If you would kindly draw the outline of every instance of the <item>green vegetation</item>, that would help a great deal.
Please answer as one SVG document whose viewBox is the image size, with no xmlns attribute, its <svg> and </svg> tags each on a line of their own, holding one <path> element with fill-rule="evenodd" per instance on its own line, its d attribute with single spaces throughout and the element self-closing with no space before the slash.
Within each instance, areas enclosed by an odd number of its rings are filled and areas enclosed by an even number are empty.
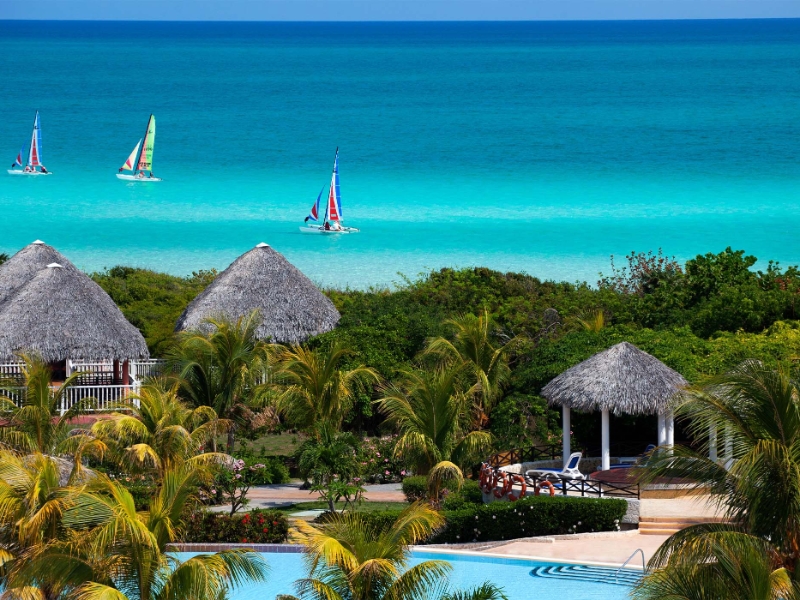
<svg viewBox="0 0 800 600">
<path fill-rule="evenodd" d="M 362 513 L 349 513 L 332 515 L 322 524 L 314 526 L 301 521 L 296 522 L 297 531 L 296 540 L 306 545 L 308 577 L 297 582 L 298 593 L 303 598 L 361 600 L 415 600 L 420 597 L 441 600 L 489 600 L 506 598 L 501 588 L 487 582 L 470 591 L 452 590 L 442 584 L 451 568 L 447 561 L 427 560 L 409 568 L 410 551 L 409 546 L 427 538 L 442 524 L 442 516 L 423 504 L 413 504 L 400 513 L 391 524 L 379 525 Z"/>
<path fill-rule="evenodd" d="M 662 477 L 679 477 L 709 491 L 729 522 L 691 526 L 670 537 L 650 560 L 654 571 L 644 579 L 633 596 L 641 600 L 661 598 L 786 599 L 800 596 L 800 386 L 784 368 L 774 369 L 758 361 L 747 361 L 727 374 L 687 392 L 676 409 L 678 417 L 688 420 L 688 426 L 698 444 L 696 448 L 677 446 L 671 450 L 661 450 L 650 459 L 642 478 L 646 482 Z M 712 444 L 718 446 L 719 460 L 708 458 Z"/>
<path fill-rule="evenodd" d="M 199 511 L 193 513 L 187 518 L 183 541 L 191 543 L 250 543 L 254 544 L 275 543 L 285 543 L 288 537 L 289 527 L 287 517 L 283 511 L 255 509 L 247 513 L 243 514 L 230 515 Z"/>
</svg>

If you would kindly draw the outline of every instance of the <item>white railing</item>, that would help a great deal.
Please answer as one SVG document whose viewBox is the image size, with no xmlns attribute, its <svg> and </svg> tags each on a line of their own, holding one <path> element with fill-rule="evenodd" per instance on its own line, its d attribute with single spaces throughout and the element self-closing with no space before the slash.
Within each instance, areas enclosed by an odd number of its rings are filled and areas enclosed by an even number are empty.
<svg viewBox="0 0 800 600">
<path fill-rule="evenodd" d="M 147 359 L 145 360 L 131 361 L 131 368 L 130 375 L 135 382 L 140 382 L 149 377 L 155 377 L 163 375 L 166 369 L 167 361 L 160 359 Z"/>
<path fill-rule="evenodd" d="M 82 400 L 91 399 L 90 405 L 86 410 L 93 411 L 105 411 L 117 409 L 119 405 L 131 401 L 130 396 L 139 393 L 139 384 L 132 385 L 107 385 L 85 386 L 71 386 L 65 390 L 62 396 L 59 409 L 62 414 L 71 407 Z"/>
<path fill-rule="evenodd" d="M 21 376 L 24 363 L 16 362 L 10 362 L 8 363 L 0 363 L 0 378 L 12 377 Z"/>
</svg>

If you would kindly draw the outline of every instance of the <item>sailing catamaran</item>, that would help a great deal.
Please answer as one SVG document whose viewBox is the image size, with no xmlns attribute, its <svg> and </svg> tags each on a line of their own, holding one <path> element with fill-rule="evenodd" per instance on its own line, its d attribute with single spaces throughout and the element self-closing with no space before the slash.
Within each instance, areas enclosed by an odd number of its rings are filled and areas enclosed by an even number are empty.
<svg viewBox="0 0 800 600">
<path fill-rule="evenodd" d="M 31 140 L 28 154 L 27 163 L 23 165 L 24 146 L 20 151 L 16 159 L 8 171 L 11 175 L 48 175 L 53 174 L 47 170 L 42 163 L 41 154 L 41 131 L 39 119 L 39 112 L 37 111 L 35 116 Z M 25 168 L 20 169 L 16 169 L 17 166 Z"/>
<path fill-rule="evenodd" d="M 343 220 L 338 168 L 338 149 L 337 147 L 323 224 L 319 226 L 319 207 L 324 187 L 322 189 L 305 222 L 305 226 L 300 227 L 301 233 L 316 234 L 331 234 L 358 233 L 359 229 L 343 226 Z"/>
<path fill-rule="evenodd" d="M 144 138 L 140 139 L 134 149 L 117 174 L 118 179 L 130 181 L 145 181 L 152 182 L 163 181 L 159 178 L 154 177 L 152 167 L 153 155 L 156 129 L 155 116 L 151 114 L 149 119 Z M 132 171 L 131 175 L 124 173 L 124 171 Z M 149 171 L 149 176 L 144 172 Z"/>
</svg>

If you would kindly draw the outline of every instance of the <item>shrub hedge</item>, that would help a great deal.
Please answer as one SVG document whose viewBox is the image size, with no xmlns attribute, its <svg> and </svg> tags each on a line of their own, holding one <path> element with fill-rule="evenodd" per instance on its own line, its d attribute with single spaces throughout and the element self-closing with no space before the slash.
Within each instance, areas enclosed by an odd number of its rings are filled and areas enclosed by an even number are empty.
<svg viewBox="0 0 800 600">
<path fill-rule="evenodd" d="M 288 536 L 288 522 L 286 516 L 278 511 L 256 509 L 244 514 L 237 514 L 232 517 L 228 514 L 203 511 L 194 513 L 187 518 L 183 538 L 183 542 L 232 543 L 282 543 L 286 541 Z"/>
<path fill-rule="evenodd" d="M 423 476 L 409 476 L 402 480 L 402 490 L 408 502 L 413 502 L 427 498 L 427 477 Z"/>
<path fill-rule="evenodd" d="M 479 505 L 466 505 L 459 510 L 443 511 L 447 524 L 430 539 L 430 543 L 450 543 L 503 540 L 534 536 L 615 530 L 626 512 L 627 502 L 621 499 L 603 499 L 560 497 L 537 497 L 533 496 L 514 502 L 497 502 Z"/>
<path fill-rule="evenodd" d="M 445 526 L 434 534 L 426 543 L 458 543 L 462 542 L 508 540 L 525 537 L 597 531 L 615 531 L 627 508 L 627 501 L 620 499 L 607 499 L 531 496 L 516 502 L 495 502 L 488 504 L 476 504 L 465 502 L 456 510 L 444 510 Z M 363 513 L 363 517 L 371 522 L 377 528 L 388 527 L 396 520 L 400 511 L 388 511 Z"/>
</svg>

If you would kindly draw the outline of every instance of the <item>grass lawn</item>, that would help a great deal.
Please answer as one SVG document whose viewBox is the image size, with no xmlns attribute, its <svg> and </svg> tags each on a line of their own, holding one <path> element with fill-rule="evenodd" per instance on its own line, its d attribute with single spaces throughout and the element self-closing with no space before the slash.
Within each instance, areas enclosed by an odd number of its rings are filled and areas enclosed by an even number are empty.
<svg viewBox="0 0 800 600">
<path fill-rule="evenodd" d="M 365 501 L 355 507 L 355 512 L 377 512 L 389 510 L 402 510 L 410 505 L 405 502 L 373 502 Z M 282 512 L 289 513 L 294 513 L 309 510 L 319 510 L 328 508 L 327 502 L 321 501 L 311 501 L 309 502 L 303 502 L 276 509 Z M 345 507 L 343 502 L 338 502 L 335 507 L 340 510 Z"/>
</svg>

